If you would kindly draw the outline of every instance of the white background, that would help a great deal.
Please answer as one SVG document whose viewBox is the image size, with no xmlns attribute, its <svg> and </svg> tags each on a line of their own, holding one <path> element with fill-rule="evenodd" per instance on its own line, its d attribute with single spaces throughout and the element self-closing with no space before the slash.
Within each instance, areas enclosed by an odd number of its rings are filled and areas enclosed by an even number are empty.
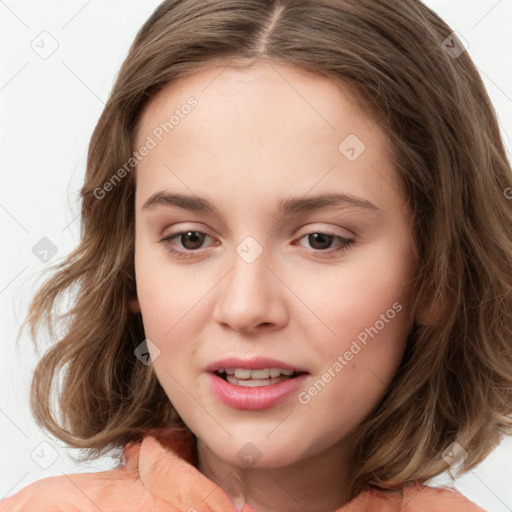
<svg viewBox="0 0 512 512">
<path fill-rule="evenodd" d="M 67 473 L 106 469 L 113 465 L 109 457 L 78 467 L 68 456 L 74 453 L 49 437 L 35 425 L 28 407 L 28 386 L 35 359 L 28 336 L 23 335 L 16 347 L 17 332 L 43 270 L 63 258 L 78 242 L 77 195 L 83 179 L 87 145 L 119 68 L 138 29 L 158 4 L 159 0 L 65 0 L 60 1 L 0 0 L 0 31 L 2 54 L 0 73 L 0 153 L 1 157 L 0 220 L 3 248 L 1 252 L 0 291 L 2 354 L 0 380 L 0 498 L 13 493 L 39 478 Z M 469 44 L 469 52 L 479 69 L 499 117 L 504 139 L 510 154 L 512 127 L 512 69 L 509 52 L 512 47 L 512 0 L 430 0 L 425 3 L 438 12 Z M 455 482 L 459 490 L 482 507 L 493 512 L 512 511 L 512 441 L 507 439 L 479 468 Z M 49 262 L 43 263 L 33 254 L 32 248 L 42 237 L 48 237 L 59 251 Z M 57 50 L 48 59 L 42 59 L 32 48 L 44 37 L 46 49 L 58 44 Z"/>
</svg>

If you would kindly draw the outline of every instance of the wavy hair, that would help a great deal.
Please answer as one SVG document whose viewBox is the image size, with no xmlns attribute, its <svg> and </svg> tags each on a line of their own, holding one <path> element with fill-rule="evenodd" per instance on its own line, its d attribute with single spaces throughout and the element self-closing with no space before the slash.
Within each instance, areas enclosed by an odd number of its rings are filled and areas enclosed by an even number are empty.
<svg viewBox="0 0 512 512">
<path fill-rule="evenodd" d="M 399 489 L 431 478 L 449 468 L 442 455 L 450 443 L 457 442 L 469 453 L 462 470 L 470 470 L 487 456 L 512 426 L 512 179 L 494 111 L 475 66 L 451 34 L 452 30 L 419 0 L 166 0 L 158 7 L 137 34 L 90 141 L 85 181 L 81 193 L 81 235 L 79 246 L 56 268 L 34 297 L 26 321 L 36 342 L 43 326 L 51 331 L 53 342 L 37 364 L 31 390 L 31 406 L 38 424 L 71 446 L 85 449 L 89 459 L 140 438 L 146 428 L 184 426 L 150 367 L 134 358 L 134 349 L 145 339 L 141 315 L 130 311 L 130 302 L 137 297 L 134 273 L 134 196 L 136 172 L 129 172 L 102 198 L 97 191 L 133 157 L 135 130 L 146 105 L 164 87 L 211 64 L 233 65 L 240 59 L 262 59 L 289 64 L 320 74 L 355 92 L 361 107 L 380 123 L 390 140 L 396 169 L 405 188 L 413 216 L 413 235 L 419 266 L 413 300 L 413 311 L 427 311 L 411 330 L 401 366 L 378 406 L 357 430 L 351 487 L 353 497 L 366 488 Z M 72 292 L 72 304 L 57 315 L 57 305 Z M 458 56 L 449 48 L 462 50 Z M 61 326 L 59 335 L 52 327 Z"/>
</svg>

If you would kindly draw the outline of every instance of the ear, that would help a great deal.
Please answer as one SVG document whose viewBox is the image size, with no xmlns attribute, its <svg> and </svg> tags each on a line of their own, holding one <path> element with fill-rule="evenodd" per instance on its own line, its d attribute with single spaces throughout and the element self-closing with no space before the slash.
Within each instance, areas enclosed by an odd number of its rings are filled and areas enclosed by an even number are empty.
<svg viewBox="0 0 512 512">
<path fill-rule="evenodd" d="M 138 299 L 133 299 L 128 302 L 129 311 L 133 313 L 141 313 L 140 303 L 139 303 Z"/>
</svg>

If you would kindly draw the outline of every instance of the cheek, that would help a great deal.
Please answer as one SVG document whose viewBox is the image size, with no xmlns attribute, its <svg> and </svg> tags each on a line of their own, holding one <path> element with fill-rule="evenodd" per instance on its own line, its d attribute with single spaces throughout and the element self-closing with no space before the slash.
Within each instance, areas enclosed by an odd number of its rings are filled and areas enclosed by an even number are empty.
<svg viewBox="0 0 512 512">
<path fill-rule="evenodd" d="M 324 312 L 330 310 L 330 325 L 335 332 L 318 345 L 323 365 L 315 381 L 302 397 L 302 403 L 312 407 L 318 422 L 339 426 L 340 422 L 349 430 L 364 420 L 377 404 L 390 384 L 400 364 L 411 327 L 409 287 L 403 285 L 410 277 L 407 268 L 398 266 L 386 268 L 384 266 L 359 275 L 353 274 L 344 281 L 346 293 L 338 294 L 338 300 L 324 303 Z M 337 296 L 331 291 L 331 297 Z"/>
<path fill-rule="evenodd" d="M 410 295 L 412 288 L 411 277 L 414 271 L 413 261 L 405 248 L 384 247 L 379 251 L 374 251 L 371 258 L 362 259 L 335 274 L 330 273 L 315 280 L 315 286 L 304 286 L 302 292 L 310 304 L 315 304 L 316 310 L 324 325 L 322 330 L 317 329 L 318 334 L 314 352 L 318 355 L 320 380 L 306 395 L 303 401 L 314 400 L 322 416 L 322 407 L 337 411 L 343 416 L 344 411 L 351 410 L 361 419 L 371 411 L 390 383 L 401 361 L 411 326 Z"/>
<path fill-rule="evenodd" d="M 330 342 L 318 343 L 319 370 L 298 397 L 305 418 L 313 418 L 318 428 L 325 430 L 325 438 L 322 442 L 327 446 L 337 441 L 340 432 L 348 433 L 362 423 L 377 405 L 385 393 L 398 369 L 404 350 L 409 330 L 409 324 L 405 307 L 399 302 L 390 303 L 386 300 L 381 303 L 380 309 L 376 304 L 354 304 L 351 312 L 339 316 L 339 320 L 335 327 L 337 334 Z"/>
<path fill-rule="evenodd" d="M 197 383 L 193 378 L 200 370 L 194 366 L 196 353 L 200 338 L 200 331 L 204 318 L 205 296 L 212 285 L 204 277 L 204 272 L 189 271 L 186 266 L 172 265 L 167 261 L 165 252 L 140 247 L 136 254 L 135 262 L 137 291 L 146 338 L 150 339 L 158 349 L 158 357 L 154 358 L 153 366 L 158 379 L 176 407 L 185 407 L 191 397 L 184 391 L 183 386 L 192 393 Z"/>
<path fill-rule="evenodd" d="M 142 257 L 137 274 L 137 291 L 146 338 L 150 339 L 156 347 L 157 358 L 151 353 L 153 368 L 158 379 L 175 408 L 186 415 L 190 405 L 190 393 L 194 393 L 195 381 L 190 378 L 196 347 L 193 318 L 196 311 L 194 304 L 198 299 L 194 300 L 193 294 L 183 291 L 182 286 L 186 283 L 179 281 L 179 272 L 170 273 L 170 269 L 162 264 L 158 266 L 143 263 Z"/>
<path fill-rule="evenodd" d="M 414 261 L 408 245 L 382 243 L 373 247 L 371 251 L 360 251 L 351 255 L 334 270 L 327 267 L 318 271 L 312 279 L 297 278 L 297 293 L 316 315 L 311 322 L 320 326 L 319 333 L 325 341 L 319 346 L 320 350 L 328 352 L 347 350 L 350 342 L 360 334 L 363 340 L 367 328 L 377 325 L 384 346 L 388 337 L 394 339 L 406 336 L 409 326 L 412 279 L 414 272 Z"/>
<path fill-rule="evenodd" d="M 196 307 L 208 289 L 208 284 L 204 278 L 204 273 L 188 270 L 186 266 L 174 265 L 170 263 L 165 251 L 146 244 L 141 243 L 136 247 L 135 258 L 135 266 L 137 293 L 146 334 L 149 338 L 153 337 L 169 346 L 176 332 L 196 314 Z"/>
</svg>

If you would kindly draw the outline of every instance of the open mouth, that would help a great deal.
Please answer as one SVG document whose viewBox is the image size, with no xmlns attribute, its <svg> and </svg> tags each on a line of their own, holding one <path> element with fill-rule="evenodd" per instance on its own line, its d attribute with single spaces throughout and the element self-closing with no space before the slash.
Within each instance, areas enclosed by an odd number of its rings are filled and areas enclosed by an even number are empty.
<svg viewBox="0 0 512 512">
<path fill-rule="evenodd" d="M 269 368 L 252 370 L 239 368 L 218 368 L 214 373 L 227 382 L 234 385 L 245 387 L 252 387 L 267 386 L 295 378 L 304 373 L 305 372 L 299 372 L 277 368 Z"/>
<path fill-rule="evenodd" d="M 250 359 L 241 359 L 232 357 L 214 362 L 205 368 L 209 375 L 212 390 L 219 400 L 229 407 L 241 410 L 260 410 L 269 409 L 288 399 L 303 386 L 311 374 L 303 367 L 292 365 L 288 363 L 266 357 L 254 357 Z"/>
</svg>

